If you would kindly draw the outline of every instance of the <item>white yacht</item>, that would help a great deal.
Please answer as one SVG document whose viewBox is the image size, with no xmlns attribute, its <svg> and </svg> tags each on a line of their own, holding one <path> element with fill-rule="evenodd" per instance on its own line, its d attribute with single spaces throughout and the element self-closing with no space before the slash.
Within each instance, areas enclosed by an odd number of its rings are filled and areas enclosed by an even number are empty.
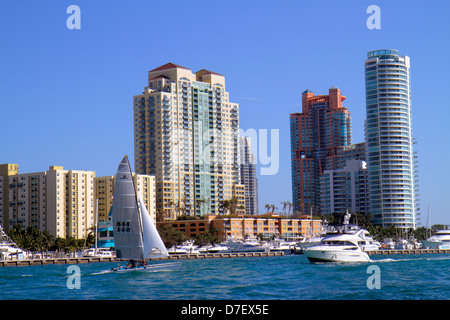
<svg viewBox="0 0 450 320">
<path fill-rule="evenodd" d="M 284 252 L 284 254 L 287 254 L 294 253 L 298 250 L 297 241 L 287 241 L 283 239 L 275 239 L 270 242 L 270 251 L 273 252 Z"/>
<path fill-rule="evenodd" d="M 261 243 L 255 238 L 248 238 L 242 241 L 240 240 L 229 239 L 226 243 L 226 246 L 229 248 L 228 251 L 233 252 L 256 252 L 267 251 L 271 250 L 269 245 L 265 243 Z"/>
<path fill-rule="evenodd" d="M 298 242 L 297 241 L 297 246 L 300 247 L 301 250 L 304 250 L 308 248 L 319 244 L 323 237 L 315 236 L 316 237 L 305 238 Z"/>
<path fill-rule="evenodd" d="M 0 224 L 0 260 L 18 259 L 19 260 L 26 258 L 27 258 L 25 253 L 15 242 L 11 240 L 3 230 L 2 226 Z"/>
<path fill-rule="evenodd" d="M 197 245 L 194 245 L 194 241 L 190 240 L 186 240 L 188 241 L 183 242 L 183 244 L 174 246 L 169 249 L 168 248 L 168 253 L 171 254 L 200 254 L 200 252 Z"/>
<path fill-rule="evenodd" d="M 111 251 L 110 248 L 90 248 L 83 251 L 82 254 L 83 257 L 97 257 L 110 258 L 114 258 L 115 256 L 115 252 Z"/>
<path fill-rule="evenodd" d="M 307 248 L 303 251 L 304 255 L 312 262 L 369 262 L 371 261 L 367 253 L 362 250 L 362 246 L 364 241 L 364 234 L 365 230 L 362 229 L 356 232 L 338 232 L 325 236 L 318 245 Z"/>
<path fill-rule="evenodd" d="M 361 247 L 363 251 L 375 251 L 380 249 L 381 245 L 378 241 L 374 240 L 373 238 L 369 236 L 369 232 L 367 230 L 363 229 L 363 234 L 364 236 L 360 244 Z"/>
<path fill-rule="evenodd" d="M 450 249 L 450 230 L 439 230 L 432 236 L 426 240 L 422 240 L 423 247 L 427 249 Z"/>
<path fill-rule="evenodd" d="M 210 253 L 218 253 L 223 252 L 229 250 L 229 249 L 226 245 L 218 244 L 219 245 L 214 245 L 208 248 L 207 247 L 207 252 Z"/>
</svg>

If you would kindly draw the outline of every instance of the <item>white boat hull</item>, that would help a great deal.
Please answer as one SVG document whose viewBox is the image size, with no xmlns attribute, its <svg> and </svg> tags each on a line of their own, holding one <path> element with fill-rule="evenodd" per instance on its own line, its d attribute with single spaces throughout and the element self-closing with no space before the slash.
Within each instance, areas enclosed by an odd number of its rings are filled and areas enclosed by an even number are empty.
<svg viewBox="0 0 450 320">
<path fill-rule="evenodd" d="M 422 243 L 422 244 L 425 249 L 450 249 L 450 244 L 449 242 L 435 241 L 428 241 L 424 240 L 420 242 Z"/>
<path fill-rule="evenodd" d="M 369 262 L 371 261 L 369 257 L 365 252 L 358 250 L 331 250 L 328 248 L 315 247 L 313 248 L 309 248 L 304 250 L 304 254 L 308 259 L 309 261 L 314 262 Z"/>
<path fill-rule="evenodd" d="M 120 272 L 141 271 L 148 271 L 152 272 L 159 271 L 171 271 L 179 269 L 180 265 L 180 263 L 176 262 L 174 263 L 161 263 L 152 265 L 148 265 L 144 267 L 137 267 L 133 268 L 119 267 L 113 268 L 109 271 L 114 272 Z"/>
</svg>

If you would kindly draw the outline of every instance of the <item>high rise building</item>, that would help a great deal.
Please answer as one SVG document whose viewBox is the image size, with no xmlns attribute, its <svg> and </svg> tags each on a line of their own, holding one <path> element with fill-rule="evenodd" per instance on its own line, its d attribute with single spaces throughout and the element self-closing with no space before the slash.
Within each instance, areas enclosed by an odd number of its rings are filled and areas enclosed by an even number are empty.
<svg viewBox="0 0 450 320">
<path fill-rule="evenodd" d="M 346 161 L 349 160 L 361 160 L 367 162 L 366 157 L 366 149 L 365 142 L 363 142 L 340 147 L 337 151 L 338 160 L 338 164 L 337 168 L 343 168 L 347 165 Z"/>
<path fill-rule="evenodd" d="M 52 236 L 64 238 L 73 237 L 77 239 L 86 237 L 95 222 L 94 182 L 95 172 L 91 171 L 71 170 L 66 170 L 58 166 L 50 166 L 49 170 L 42 172 L 19 174 L 17 165 L 16 173 L 1 177 L 0 190 L 1 219 L 6 223 L 8 229 L 19 225 L 25 228 L 31 226 L 43 230 L 47 230 Z M 2 166 L 11 166 L 7 164 Z"/>
<path fill-rule="evenodd" d="M 414 160 L 411 109 L 410 64 L 410 58 L 406 56 L 399 56 L 397 50 L 377 50 L 369 52 L 365 64 L 366 112 L 366 139 L 369 176 L 370 210 L 373 216 L 373 224 L 387 226 L 392 225 L 405 228 L 416 228 L 416 209 Z"/>
<path fill-rule="evenodd" d="M 366 161 L 356 160 L 346 160 L 346 164 L 343 168 L 332 170 L 325 170 L 321 179 L 321 200 L 322 204 L 321 209 L 321 214 L 344 213 L 348 210 L 353 213 L 358 212 L 365 214 L 369 214 L 368 174 Z"/>
<path fill-rule="evenodd" d="M 99 221 L 108 221 L 113 202 L 113 197 L 115 181 L 115 175 L 111 176 L 95 177 L 95 198 L 98 199 L 98 217 Z M 147 175 L 137 175 L 133 172 L 133 179 L 136 190 L 140 195 L 153 221 L 156 222 L 156 214 L 155 181 L 155 177 Z"/>
<path fill-rule="evenodd" d="M 256 175 L 256 161 L 253 153 L 251 147 L 251 137 L 240 137 L 240 183 L 245 186 L 245 213 L 249 215 L 253 215 L 258 214 L 258 183 Z"/>
<path fill-rule="evenodd" d="M 324 171 L 337 168 L 339 159 L 337 155 L 339 148 L 350 144 L 352 140 L 350 112 L 342 105 L 346 97 L 342 96 L 339 89 L 333 86 L 329 91 L 329 95 L 321 95 L 315 96 L 312 91 L 307 90 L 302 93 L 302 113 L 294 113 L 290 115 L 291 154 L 292 174 L 292 196 L 294 211 L 310 212 L 311 208 L 315 212 L 320 212 L 320 178 Z"/>
<path fill-rule="evenodd" d="M 191 215 L 203 215 L 209 213 L 220 213 L 222 201 L 237 197 L 242 204 L 239 180 L 239 142 L 238 138 L 239 118 L 238 104 L 229 101 L 229 94 L 225 88 L 225 76 L 203 69 L 194 73 L 189 69 L 172 63 L 168 63 L 148 72 L 148 83 L 142 94 L 134 96 L 134 125 L 135 167 L 136 173 L 155 176 L 156 184 L 156 207 L 171 219 L 182 214 Z"/>
<path fill-rule="evenodd" d="M 8 231 L 9 227 L 9 176 L 18 174 L 19 170 L 19 164 L 0 164 L 0 222 L 4 230 Z"/>
</svg>

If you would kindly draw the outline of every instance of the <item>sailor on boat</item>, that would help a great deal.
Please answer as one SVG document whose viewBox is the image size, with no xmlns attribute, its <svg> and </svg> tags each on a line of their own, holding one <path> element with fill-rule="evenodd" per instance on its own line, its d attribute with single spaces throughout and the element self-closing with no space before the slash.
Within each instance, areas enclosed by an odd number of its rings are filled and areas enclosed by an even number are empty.
<svg viewBox="0 0 450 320">
<path fill-rule="evenodd" d="M 130 260 L 126 266 L 126 269 L 129 269 L 136 268 L 137 264 L 136 266 L 136 261 L 134 259 L 130 259 Z"/>
</svg>

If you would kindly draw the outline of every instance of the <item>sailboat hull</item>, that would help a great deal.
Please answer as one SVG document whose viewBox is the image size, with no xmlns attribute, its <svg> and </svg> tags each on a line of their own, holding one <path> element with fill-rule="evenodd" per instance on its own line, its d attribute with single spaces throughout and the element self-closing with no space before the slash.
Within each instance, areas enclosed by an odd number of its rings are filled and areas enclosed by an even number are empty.
<svg viewBox="0 0 450 320">
<path fill-rule="evenodd" d="M 179 261 L 175 263 L 162 263 L 133 268 L 121 267 L 112 268 L 111 271 L 114 272 L 118 272 L 120 273 L 125 272 L 129 272 L 133 271 L 138 272 L 145 272 L 166 271 L 173 271 L 178 270 L 180 266 L 180 265 Z"/>
</svg>

